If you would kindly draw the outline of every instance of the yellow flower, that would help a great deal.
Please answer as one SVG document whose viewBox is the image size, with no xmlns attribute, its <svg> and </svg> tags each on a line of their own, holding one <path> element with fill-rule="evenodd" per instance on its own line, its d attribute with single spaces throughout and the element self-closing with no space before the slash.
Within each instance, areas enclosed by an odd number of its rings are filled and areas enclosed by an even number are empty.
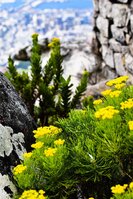
<svg viewBox="0 0 133 199">
<path fill-rule="evenodd" d="M 43 194 L 41 195 L 45 194 L 45 191 L 41 190 L 39 190 L 39 194 Z"/>
<path fill-rule="evenodd" d="M 133 189 L 133 183 L 132 181 L 129 185 L 129 188 L 132 189 Z"/>
<path fill-rule="evenodd" d="M 127 101 L 123 102 L 120 103 L 122 111 L 124 109 L 128 109 L 133 108 L 133 98 L 129 99 Z"/>
<path fill-rule="evenodd" d="M 50 48 L 60 44 L 60 39 L 58 38 L 53 38 L 51 42 L 51 43 L 48 44 L 48 48 L 49 46 Z"/>
<path fill-rule="evenodd" d="M 101 104 L 102 102 L 102 100 L 100 99 L 96 100 L 92 103 L 95 105 Z"/>
<path fill-rule="evenodd" d="M 60 39 L 55 37 L 52 39 L 52 43 L 53 42 L 59 43 L 60 41 Z"/>
<path fill-rule="evenodd" d="M 35 190 L 28 190 L 24 191 L 22 195 L 20 195 L 22 196 L 18 198 L 21 199 L 46 199 L 46 197 L 42 194 L 46 193 L 42 190 L 38 190 L 40 191 L 38 192 Z"/>
<path fill-rule="evenodd" d="M 17 165 L 13 170 L 14 175 L 21 174 L 25 169 L 26 171 L 27 167 L 21 164 L 19 165 Z"/>
<path fill-rule="evenodd" d="M 45 135 L 50 135 L 51 136 L 57 134 L 61 132 L 61 129 L 57 127 L 51 125 L 49 126 L 43 127 L 39 127 L 38 129 L 33 131 L 34 135 L 35 133 L 34 137 L 37 138 L 41 137 Z"/>
<path fill-rule="evenodd" d="M 124 83 L 120 83 L 122 84 L 117 84 L 114 86 L 116 89 L 120 89 L 122 88 L 127 84 Z"/>
<path fill-rule="evenodd" d="M 133 121 L 129 121 L 128 123 L 130 131 L 131 130 L 133 130 Z"/>
<path fill-rule="evenodd" d="M 30 153 L 24 153 L 23 156 L 25 158 L 30 158 L 32 156 L 32 152 L 28 152 Z"/>
<path fill-rule="evenodd" d="M 44 155 L 47 157 L 52 156 L 54 156 L 55 152 L 56 154 L 57 149 L 55 148 L 49 148 L 44 151 Z"/>
<path fill-rule="evenodd" d="M 93 197 L 89 197 L 91 198 L 87 198 L 90 199 L 95 199 Z"/>
<path fill-rule="evenodd" d="M 122 186 L 118 184 L 118 185 L 111 187 L 112 193 L 116 194 L 120 194 L 125 192 L 125 188 L 126 190 L 127 186 Z"/>
<path fill-rule="evenodd" d="M 126 82 L 129 77 L 127 76 L 122 76 L 120 77 L 119 77 L 115 79 L 111 80 L 106 83 L 106 85 L 111 87 L 111 86 L 123 83 L 124 82 Z"/>
<path fill-rule="evenodd" d="M 115 91 L 110 92 L 110 94 L 109 94 L 111 98 L 118 97 L 120 96 L 118 95 L 120 95 L 122 91 L 117 90 Z"/>
<path fill-rule="evenodd" d="M 106 96 L 110 94 L 112 90 L 111 89 L 107 89 L 109 90 L 106 90 L 100 93 L 104 96 Z"/>
<path fill-rule="evenodd" d="M 43 142 L 40 142 L 40 141 L 36 143 L 31 145 L 32 148 L 38 149 L 42 147 L 43 146 Z"/>
<path fill-rule="evenodd" d="M 124 184 L 123 187 L 126 189 L 128 186 L 128 184 Z"/>
<path fill-rule="evenodd" d="M 113 108 L 115 107 L 111 106 L 107 106 L 107 107 L 99 109 L 99 110 L 95 112 L 95 116 L 96 118 L 107 119 L 111 119 L 114 115 L 115 114 L 119 113 L 119 111 Z"/>
<path fill-rule="evenodd" d="M 59 145 L 63 145 L 65 141 L 64 139 L 62 140 L 63 139 L 57 139 L 59 140 L 55 140 L 54 143 L 54 144 Z"/>
</svg>

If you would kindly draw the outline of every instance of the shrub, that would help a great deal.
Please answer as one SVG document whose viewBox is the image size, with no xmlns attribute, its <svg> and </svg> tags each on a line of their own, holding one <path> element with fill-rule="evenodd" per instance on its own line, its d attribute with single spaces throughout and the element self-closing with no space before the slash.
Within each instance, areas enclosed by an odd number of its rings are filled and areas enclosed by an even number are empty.
<svg viewBox="0 0 133 199">
<path fill-rule="evenodd" d="M 32 116 L 38 124 L 42 126 L 51 123 L 59 117 L 67 117 L 70 110 L 76 107 L 80 104 L 80 100 L 82 95 L 86 89 L 87 85 L 88 77 L 88 72 L 86 71 L 82 74 L 81 80 L 75 91 L 75 93 L 72 97 L 72 88 L 73 84 L 71 84 L 71 79 L 70 75 L 67 79 L 64 79 L 63 74 L 63 69 L 62 64 L 63 58 L 60 52 L 60 40 L 54 37 L 52 41 L 49 45 L 51 49 L 51 55 L 45 67 L 41 67 L 41 55 L 40 46 L 38 43 L 38 34 L 34 34 L 32 37 L 32 41 L 33 43 L 31 57 L 30 61 L 31 65 L 31 76 L 29 77 L 28 73 L 24 72 L 22 74 L 18 73 L 18 72 L 14 65 L 14 61 L 9 57 L 8 62 L 8 72 L 6 72 L 6 75 L 12 83 L 20 95 L 24 100 Z"/>
<path fill-rule="evenodd" d="M 41 127 L 34 131 L 34 136 L 36 139 L 36 143 L 32 145 L 34 149 L 31 154 L 24 155 L 24 161 L 18 170 L 18 172 L 15 176 L 19 186 L 22 190 L 29 189 L 34 189 L 38 190 L 42 189 L 46 190 L 46 194 L 51 198 L 66 199 L 81 198 L 110 199 L 111 195 L 111 187 L 115 184 L 125 184 L 132 181 L 133 175 L 133 117 L 132 113 L 133 107 L 133 86 L 126 86 L 122 83 L 127 81 L 127 77 L 122 77 L 109 81 L 107 85 L 111 84 L 111 88 L 102 93 L 103 97 L 100 99 L 93 101 L 93 106 L 87 108 L 83 110 L 73 110 L 69 113 L 69 117 L 65 119 L 60 119 L 56 124 L 59 128 L 53 126 L 47 127 Z M 14 169 L 14 175 L 16 170 Z"/>
</svg>

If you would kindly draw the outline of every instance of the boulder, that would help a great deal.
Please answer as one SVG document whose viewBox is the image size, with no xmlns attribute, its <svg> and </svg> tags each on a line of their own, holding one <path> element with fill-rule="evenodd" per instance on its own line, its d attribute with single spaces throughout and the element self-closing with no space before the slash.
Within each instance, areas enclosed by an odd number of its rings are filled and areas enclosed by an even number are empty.
<svg viewBox="0 0 133 199">
<path fill-rule="evenodd" d="M 0 198 L 3 199 L 9 199 L 13 198 L 13 197 L 17 192 L 16 188 L 12 181 L 10 180 L 8 175 L 2 175 L 0 172 Z"/>
<path fill-rule="evenodd" d="M 107 80 L 102 80 L 104 81 L 101 81 L 98 83 L 94 85 L 88 85 L 86 92 L 83 98 L 87 97 L 88 96 L 94 96 L 95 98 L 99 98 L 97 97 L 101 96 L 101 92 L 109 88 L 106 86 L 106 84 Z"/>
<path fill-rule="evenodd" d="M 97 28 L 98 28 L 100 32 L 103 36 L 104 37 L 108 38 L 109 33 L 108 32 L 109 24 L 108 20 L 99 15 L 96 21 Z"/>
<path fill-rule="evenodd" d="M 129 54 L 125 54 L 125 66 L 128 72 L 129 71 L 132 75 L 133 73 L 133 56 L 132 56 Z"/>
<path fill-rule="evenodd" d="M 133 56 L 133 40 L 129 46 L 129 51 L 132 56 Z"/>
<path fill-rule="evenodd" d="M 111 25 L 111 31 L 114 39 L 120 43 L 121 44 L 125 44 L 126 40 L 124 39 L 126 39 L 124 34 L 125 30 L 125 28 L 118 28 L 114 25 Z"/>
<path fill-rule="evenodd" d="M 103 36 L 103 34 L 102 33 L 98 33 L 97 36 L 100 41 L 102 45 L 108 45 L 108 38 Z"/>
<path fill-rule="evenodd" d="M 105 18 L 107 17 L 110 18 L 111 17 L 112 9 L 112 3 L 108 0 L 99 0 L 99 8 L 101 16 Z"/>
<path fill-rule="evenodd" d="M 128 46 L 124 45 L 122 45 L 117 41 L 113 38 L 112 37 L 109 41 L 109 43 L 110 49 L 114 51 L 115 52 L 116 52 L 124 54 L 128 52 L 129 51 Z"/>
<path fill-rule="evenodd" d="M 124 27 L 126 26 L 128 22 L 127 19 L 129 20 L 127 16 L 128 16 L 129 8 L 128 10 L 128 5 L 126 4 L 113 4 L 112 11 L 112 16 L 114 23 L 115 26 L 118 27 Z"/>
<path fill-rule="evenodd" d="M 114 68 L 114 61 L 113 52 L 110 48 L 109 49 L 107 45 L 103 45 L 102 48 L 102 53 L 103 59 L 107 65 L 111 67 L 112 68 Z"/>
<path fill-rule="evenodd" d="M 131 30 L 132 34 L 133 32 L 133 13 L 130 17 Z"/>
<path fill-rule="evenodd" d="M 127 75 L 124 65 L 125 65 L 125 61 L 121 53 L 114 53 L 114 58 L 116 71 L 119 76 L 122 76 Z"/>
<path fill-rule="evenodd" d="M 32 131 L 35 129 L 36 129 L 36 125 L 33 120 L 33 119 L 29 113 L 29 112 L 26 106 L 15 90 L 14 88 L 7 78 L 0 72 L 0 123 L 4 125 L 5 126 L 9 126 L 13 129 L 14 133 L 22 132 L 24 135 L 24 137 L 27 151 L 28 150 L 30 150 L 30 146 L 32 142 L 33 143 L 34 140 Z"/>
</svg>

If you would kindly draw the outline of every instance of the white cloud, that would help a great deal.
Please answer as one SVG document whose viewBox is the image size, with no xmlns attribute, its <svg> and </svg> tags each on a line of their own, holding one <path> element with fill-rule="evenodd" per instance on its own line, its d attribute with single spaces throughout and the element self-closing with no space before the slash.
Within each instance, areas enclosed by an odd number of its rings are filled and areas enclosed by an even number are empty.
<svg viewBox="0 0 133 199">
<path fill-rule="evenodd" d="M 0 0 L 0 3 L 12 3 L 16 2 L 16 0 Z"/>
<path fill-rule="evenodd" d="M 69 0 L 39 0 L 43 3 L 50 2 L 61 2 L 61 3 Z M 33 0 L 25 0 L 26 5 L 28 3 L 34 2 L 35 4 L 35 1 Z M 4 1 L 5 0 L 3 0 L 3 1 Z"/>
<path fill-rule="evenodd" d="M 62 3 L 68 0 L 46 0 L 46 2 L 60 2 Z"/>
</svg>

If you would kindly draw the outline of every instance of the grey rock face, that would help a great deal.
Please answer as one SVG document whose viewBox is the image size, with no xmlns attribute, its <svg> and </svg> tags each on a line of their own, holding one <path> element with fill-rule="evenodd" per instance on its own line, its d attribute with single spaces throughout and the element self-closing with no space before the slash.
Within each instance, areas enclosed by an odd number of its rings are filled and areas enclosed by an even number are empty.
<svg viewBox="0 0 133 199">
<path fill-rule="evenodd" d="M 133 13 L 130 17 L 131 29 L 132 33 L 133 31 Z"/>
<path fill-rule="evenodd" d="M 112 9 L 112 3 L 108 0 L 99 0 L 99 8 L 101 16 L 105 18 L 107 17 L 111 17 Z"/>
<path fill-rule="evenodd" d="M 133 75 L 133 58 L 130 54 L 126 54 L 125 57 L 125 66 L 128 71 Z"/>
<path fill-rule="evenodd" d="M 24 146 L 25 142 L 24 141 L 24 134 L 19 132 L 20 133 L 14 134 L 14 133 L 12 128 L 7 126 L 2 126 L 4 125 L 0 124 L 0 199 L 8 199 L 13 198 L 14 194 L 18 191 L 12 181 L 13 179 L 12 172 L 12 168 L 18 164 L 23 158 L 22 154 L 26 152 L 26 150 Z"/>
<path fill-rule="evenodd" d="M 124 61 L 122 55 L 120 53 L 116 53 L 114 54 L 115 66 L 116 70 L 118 75 L 122 76 L 127 74 L 125 69 L 124 66 L 124 62 L 123 64 Z"/>
<path fill-rule="evenodd" d="M 105 63 L 109 64 L 107 65 L 110 66 L 112 68 L 114 68 L 114 62 L 113 51 L 109 48 L 107 46 L 103 45 L 102 47 L 103 61 L 104 59 Z"/>
<path fill-rule="evenodd" d="M 32 132 L 36 127 L 33 120 L 28 111 L 26 106 L 19 96 L 18 95 L 14 88 L 11 84 L 5 77 L 1 72 L 0 75 L 0 123 L 4 125 L 9 126 L 13 129 L 14 133 L 22 132 L 24 134 L 25 144 L 26 142 L 26 147 L 29 151 L 30 147 L 30 145 L 33 141 L 33 136 Z M 10 151 L 6 152 L 9 153 L 10 153 Z M 5 141 L 8 142 L 8 141 L 9 140 Z M 9 143 L 8 143 L 9 145 L 11 144 Z"/>
<path fill-rule="evenodd" d="M 96 22 L 97 27 L 102 35 L 107 38 L 108 36 L 108 29 L 109 25 L 108 20 L 99 15 Z"/>
<path fill-rule="evenodd" d="M 110 49 L 114 51 L 114 52 L 118 52 L 124 54 L 128 52 L 129 50 L 127 46 L 126 45 L 122 45 L 121 47 L 121 44 L 113 38 L 109 40 L 109 43 Z"/>
<path fill-rule="evenodd" d="M 112 78 L 114 76 L 110 74 L 116 73 L 116 77 L 119 76 L 124 75 L 128 75 L 131 83 L 131 81 L 133 73 L 133 69 L 132 65 L 133 61 L 133 1 L 129 0 L 95 0 L 96 10 L 94 17 L 94 23 L 95 37 L 97 40 L 98 45 L 98 49 L 100 53 L 101 59 L 101 68 L 100 66 L 99 71 L 97 74 L 98 78 L 96 79 Z M 102 77 L 103 74 L 105 74 L 103 78 Z"/>
<path fill-rule="evenodd" d="M 11 180 L 10 180 L 8 175 L 1 175 L 1 172 L 0 175 L 0 198 L 3 199 L 9 199 L 13 198 L 13 194 L 14 196 L 17 192 L 15 185 L 13 184 Z"/>
<path fill-rule="evenodd" d="M 127 21 L 128 9 L 128 5 L 120 4 L 114 4 L 112 10 L 112 16 L 114 21 L 114 25 L 117 27 L 122 27 L 126 26 Z"/>
<path fill-rule="evenodd" d="M 118 0 L 118 2 L 125 3 L 129 2 L 127 1 L 129 0 Z"/>
<path fill-rule="evenodd" d="M 114 39 L 122 44 L 126 43 L 125 42 L 124 29 L 122 29 L 118 28 L 114 25 L 111 26 L 111 31 Z"/>
<path fill-rule="evenodd" d="M 14 159 L 18 160 L 22 160 L 23 159 L 22 154 L 26 152 L 26 150 L 24 146 L 25 144 L 24 138 L 24 134 L 20 132 L 16 134 L 14 133 L 12 128 L 7 126 L 2 126 L 4 125 L 0 124 L 0 157 L 2 161 L 2 158 L 8 157 L 9 161 L 10 162 L 8 162 L 10 166 L 16 164 L 15 163 L 11 158 L 10 160 L 10 156 L 14 155 Z M 2 171 L 0 168 L 0 172 Z M 10 164 L 11 162 L 11 165 Z"/>
</svg>

